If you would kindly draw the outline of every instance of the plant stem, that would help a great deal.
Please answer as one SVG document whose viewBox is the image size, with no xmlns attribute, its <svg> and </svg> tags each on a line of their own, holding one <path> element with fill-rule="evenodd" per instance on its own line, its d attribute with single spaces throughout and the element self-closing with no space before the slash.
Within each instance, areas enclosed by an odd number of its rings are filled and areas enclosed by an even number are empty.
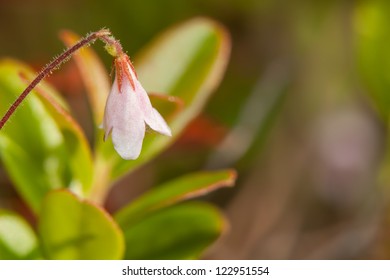
<svg viewBox="0 0 390 280">
<path fill-rule="evenodd" d="M 10 107 L 0 121 L 0 131 L 2 128 L 18 107 L 27 96 L 39 83 L 43 79 L 49 75 L 55 70 L 63 63 L 67 61 L 71 56 L 72 54 L 81 48 L 92 43 L 99 38 L 106 42 L 106 41 L 102 39 L 110 36 L 110 32 L 106 29 L 103 29 L 96 32 L 91 33 L 82 39 L 71 47 L 65 50 L 62 54 L 57 57 L 40 71 L 40 72 L 37 76 L 27 87 L 15 101 Z"/>
</svg>

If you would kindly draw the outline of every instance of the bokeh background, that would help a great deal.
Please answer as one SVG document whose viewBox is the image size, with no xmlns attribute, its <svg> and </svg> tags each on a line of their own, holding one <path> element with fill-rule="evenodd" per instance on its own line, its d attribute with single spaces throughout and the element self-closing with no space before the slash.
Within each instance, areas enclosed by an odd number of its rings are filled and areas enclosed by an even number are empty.
<svg viewBox="0 0 390 280">
<path fill-rule="evenodd" d="M 390 5 L 387 0 L 354 1 L 328 0 L 320 1 L 298 0 L 293 1 L 267 0 L 189 0 L 185 1 L 103 0 L 0 0 L 0 57 L 12 57 L 24 61 L 38 69 L 64 48 L 58 37 L 59 30 L 69 29 L 81 35 L 107 26 L 120 41 L 130 56 L 134 56 L 142 47 L 160 32 L 173 25 L 197 16 L 207 16 L 221 22 L 230 32 L 232 41 L 232 52 L 227 72 L 220 86 L 210 100 L 205 111 L 189 126 L 180 138 L 168 151 L 117 184 L 109 196 L 106 206 L 109 211 L 114 211 L 158 183 L 192 171 L 231 167 L 237 169 L 239 175 L 236 187 L 209 194 L 205 199 L 220 206 L 230 222 L 230 229 L 203 256 L 207 259 L 381 259 L 390 257 L 390 238 L 388 198 L 390 163 L 387 157 L 388 145 L 387 137 L 390 108 Z M 74 62 L 71 61 L 49 79 L 71 103 L 76 116 L 86 130 L 91 132 L 90 114 L 87 109 L 85 91 Z M 4 172 L 0 168 L 0 202 L 3 206 L 20 211 L 26 211 Z M 100 56 L 109 70 L 111 64 L 110 57 L 105 54 Z M 99 53 L 103 53 L 101 46 L 93 48 Z"/>
</svg>

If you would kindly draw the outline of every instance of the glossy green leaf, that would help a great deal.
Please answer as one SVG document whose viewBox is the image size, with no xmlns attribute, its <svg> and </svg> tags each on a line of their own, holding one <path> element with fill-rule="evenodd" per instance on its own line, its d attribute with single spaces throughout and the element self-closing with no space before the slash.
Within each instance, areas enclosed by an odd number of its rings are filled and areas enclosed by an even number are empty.
<svg viewBox="0 0 390 280">
<path fill-rule="evenodd" d="M 355 12 L 354 23 L 356 39 L 356 52 L 359 69 L 359 73 L 362 78 L 363 84 L 374 105 L 382 117 L 387 121 L 390 115 L 390 78 L 389 74 L 390 64 L 390 55 L 389 51 L 390 39 L 390 34 L 387 29 L 390 24 L 389 12 L 390 14 L 390 5 L 389 1 L 375 0 L 370 1 L 362 1 L 357 6 Z"/>
<path fill-rule="evenodd" d="M 18 215 L 6 210 L 0 210 L 0 259 L 10 259 L 14 260 L 21 259 L 35 259 L 39 257 L 38 245 L 38 241 L 34 232 L 28 223 Z"/>
<path fill-rule="evenodd" d="M 92 168 L 91 153 L 83 133 L 72 119 L 64 106 L 64 102 L 55 91 L 43 82 L 25 99 L 23 103 L 0 132 L 0 157 L 17 189 L 34 211 L 38 210 L 43 197 L 49 190 L 59 188 L 72 188 L 75 192 L 84 193 L 90 187 L 92 175 Z M 0 61 L 0 114 L 4 114 L 10 105 L 27 86 L 27 80 L 31 81 L 34 76 L 34 72 L 21 63 L 9 59 Z M 53 104 L 58 105 L 53 108 Z"/>
<path fill-rule="evenodd" d="M 140 157 L 134 161 L 126 161 L 120 158 L 113 149 L 111 141 L 99 145 L 99 151 L 112 165 L 112 179 L 117 179 L 137 167 L 146 162 L 162 151 L 178 137 L 188 123 L 201 111 L 210 95 L 219 83 L 225 70 L 230 52 L 230 41 L 227 33 L 224 28 L 215 22 L 204 18 L 197 18 L 173 27 L 158 37 L 135 58 L 135 65 L 140 81 L 148 92 L 156 92 L 180 98 L 183 103 L 183 110 L 173 119 L 167 121 L 173 132 L 173 137 L 168 137 L 155 134 L 150 134 L 145 137 L 142 151 Z"/>
<path fill-rule="evenodd" d="M 115 216 L 115 218 L 122 227 L 126 228 L 142 219 L 153 212 L 155 212 L 181 201 L 204 195 L 217 189 L 223 187 L 232 187 L 236 178 L 236 172 L 232 170 L 222 170 L 220 171 L 200 172 L 184 176 L 154 188 L 130 204 L 119 211 Z"/>
<path fill-rule="evenodd" d="M 203 251 L 217 239 L 226 228 L 226 223 L 221 214 L 217 209 L 209 204 L 197 202 L 188 202 L 182 204 L 166 208 L 144 218 L 134 225 L 124 228 L 126 247 L 125 259 L 194 259 L 199 257 Z"/>
<path fill-rule="evenodd" d="M 104 210 L 86 201 L 81 200 L 74 195 L 67 191 L 53 191 L 44 199 L 40 217 L 39 226 L 40 239 L 42 240 L 42 251 L 45 257 L 49 259 L 118 259 L 122 258 L 124 249 L 123 235 L 116 223 L 112 219 Z"/>
<path fill-rule="evenodd" d="M 1 158 L 7 170 L 9 176 L 12 178 L 13 182 L 25 200 L 34 210 L 38 209 L 40 202 L 44 196 L 50 189 L 50 183 L 43 173 L 41 175 L 42 169 L 37 163 L 36 159 L 28 154 L 28 152 L 6 136 L 0 133 L 0 140 Z"/>
<path fill-rule="evenodd" d="M 87 194 L 90 190 L 92 182 L 93 166 L 92 153 L 84 133 L 79 125 L 63 107 L 52 98 L 44 92 L 39 92 L 40 99 L 51 116 L 56 122 L 61 131 L 64 138 L 64 148 L 65 148 L 70 171 L 73 179 L 68 186 L 74 191 L 82 195 Z"/>
</svg>

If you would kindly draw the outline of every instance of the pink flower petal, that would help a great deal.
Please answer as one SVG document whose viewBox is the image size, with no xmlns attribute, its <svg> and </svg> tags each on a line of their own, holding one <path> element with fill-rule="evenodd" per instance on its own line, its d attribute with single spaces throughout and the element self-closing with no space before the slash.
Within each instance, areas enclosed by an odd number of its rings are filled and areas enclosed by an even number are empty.
<svg viewBox="0 0 390 280">
<path fill-rule="evenodd" d="M 139 102 L 136 94 L 132 89 L 128 80 L 124 79 L 122 82 L 121 92 L 118 92 L 117 79 L 115 79 L 112 89 L 108 98 L 105 111 L 104 126 L 106 138 L 111 130 L 112 141 L 115 149 L 123 159 L 136 159 L 140 154 L 145 133 L 145 125 L 142 112 L 140 109 Z"/>
<path fill-rule="evenodd" d="M 136 80 L 136 89 L 139 100 L 140 107 L 143 113 L 143 116 L 146 122 L 150 128 L 162 134 L 168 136 L 172 136 L 171 131 L 169 127 L 163 118 L 156 109 L 152 107 L 150 100 L 148 95 L 138 80 Z"/>
<path fill-rule="evenodd" d="M 105 131 L 105 140 L 111 134 L 113 144 L 115 149 L 123 159 L 134 159 L 138 158 L 140 154 L 145 133 L 145 127 L 147 123 L 150 128 L 164 135 L 171 136 L 171 131 L 164 119 L 151 104 L 148 95 L 138 80 L 127 56 L 123 55 L 115 59 L 116 71 L 116 76 L 110 93 L 107 99 L 103 123 L 103 127 Z M 121 88 L 118 90 L 118 84 L 121 80 Z"/>
</svg>

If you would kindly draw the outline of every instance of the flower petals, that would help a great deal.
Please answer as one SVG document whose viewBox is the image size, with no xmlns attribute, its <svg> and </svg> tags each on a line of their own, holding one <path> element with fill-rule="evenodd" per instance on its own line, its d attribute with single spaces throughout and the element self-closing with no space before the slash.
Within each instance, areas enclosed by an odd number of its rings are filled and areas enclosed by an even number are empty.
<svg viewBox="0 0 390 280">
<path fill-rule="evenodd" d="M 145 123 L 140 119 L 134 119 L 127 129 L 119 129 L 115 126 L 112 130 L 112 140 L 114 147 L 117 152 L 123 159 L 128 160 L 132 159 L 133 160 L 138 158 L 140 154 L 145 133 Z"/>
<path fill-rule="evenodd" d="M 153 114 L 153 118 L 149 119 L 146 119 L 145 117 L 145 121 L 149 126 L 149 127 L 158 132 L 161 134 L 168 136 L 172 136 L 171 130 L 163 118 L 158 111 L 154 108 L 152 108 Z"/>
<path fill-rule="evenodd" d="M 152 129 L 159 133 L 168 136 L 172 136 L 171 131 L 167 124 L 163 118 L 156 109 L 152 107 L 149 97 L 144 89 L 141 84 L 137 81 L 136 83 L 137 95 L 141 109 L 145 121 L 151 129 Z"/>
<path fill-rule="evenodd" d="M 131 88 L 130 83 L 126 80 L 122 80 L 122 89 L 120 93 L 117 87 L 117 80 L 115 80 L 111 91 L 107 101 L 104 122 L 104 127 L 106 135 L 111 131 L 112 141 L 115 149 L 123 159 L 137 159 L 140 153 L 145 132 L 145 125 L 135 92 Z"/>
<path fill-rule="evenodd" d="M 152 129 L 164 135 L 171 136 L 171 131 L 164 119 L 152 105 L 146 92 L 140 83 L 137 79 L 134 71 L 130 64 L 128 57 L 116 57 L 116 75 L 112 88 L 107 100 L 103 123 L 103 127 L 105 131 L 105 139 L 111 134 L 113 144 L 115 149 L 123 159 L 134 159 L 138 158 L 140 154 L 145 133 L 145 129 L 146 123 Z M 127 67 L 132 79 L 132 81 L 124 72 L 123 67 Z M 119 68 L 117 65 L 122 65 Z"/>
</svg>

